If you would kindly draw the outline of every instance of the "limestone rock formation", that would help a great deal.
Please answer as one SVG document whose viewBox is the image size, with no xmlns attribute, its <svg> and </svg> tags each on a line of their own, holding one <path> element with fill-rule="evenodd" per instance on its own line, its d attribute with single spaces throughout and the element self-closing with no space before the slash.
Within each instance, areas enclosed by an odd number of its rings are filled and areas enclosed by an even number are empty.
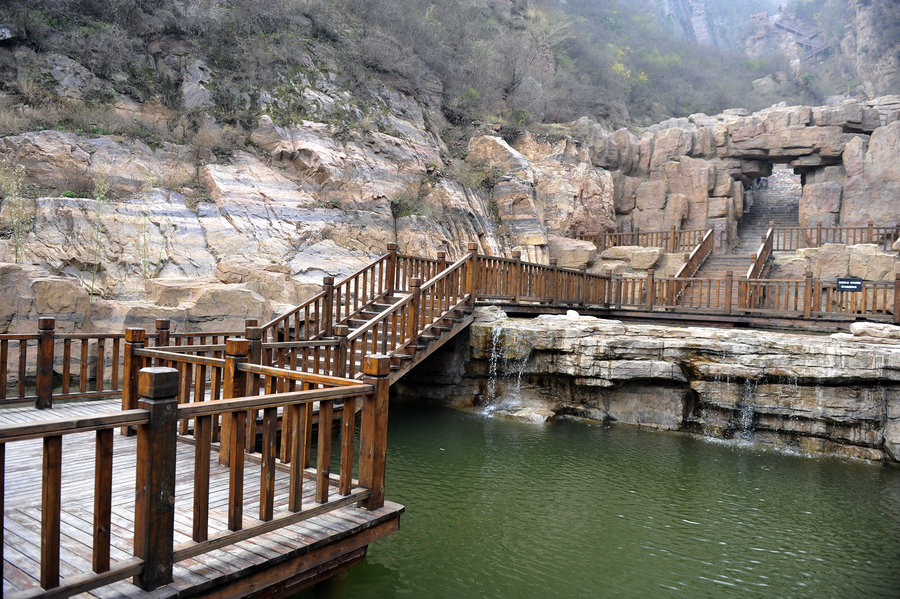
<svg viewBox="0 0 900 599">
<path fill-rule="evenodd" d="M 828 337 L 767 332 L 637 325 L 576 315 L 544 316 L 531 320 L 506 318 L 500 310 L 481 311 L 473 326 L 470 341 L 473 360 L 461 385 L 482 390 L 475 402 L 490 403 L 484 383 L 487 377 L 497 396 L 514 394 L 514 388 L 530 387 L 532 379 L 554 390 L 543 398 L 543 407 L 552 411 L 665 429 L 690 431 L 716 437 L 752 439 L 760 443 L 873 460 L 900 461 L 900 345 L 893 344 L 900 326 L 856 325 L 851 333 Z"/>
<path fill-rule="evenodd" d="M 468 145 L 467 160 L 473 167 L 499 173 L 499 180 L 493 187 L 491 199 L 497 207 L 501 223 L 509 230 L 511 246 L 523 251 L 524 256 L 531 260 L 546 263 L 553 254 L 547 250 L 548 235 L 571 236 L 578 230 L 603 231 L 614 229 L 615 223 L 613 208 L 613 182 L 609 173 L 590 164 L 586 152 L 568 139 L 556 144 L 539 142 L 527 134 L 520 137 L 515 144 L 521 152 L 499 137 L 487 136 L 473 138 Z"/>
<path fill-rule="evenodd" d="M 624 129 L 612 133 L 584 118 L 571 125 L 576 135 L 585 141 L 594 165 L 612 171 L 615 188 L 614 203 L 617 221 L 621 230 L 715 229 L 720 232 L 716 241 L 717 248 L 729 248 L 736 240 L 736 224 L 751 198 L 755 179 L 770 175 L 774 164 L 786 163 L 805 178 L 801 208 L 801 225 L 865 224 L 870 218 L 882 226 L 900 220 L 900 204 L 891 200 L 897 196 L 896 172 L 893 166 L 898 150 L 897 132 L 899 115 L 892 100 L 864 102 L 850 101 L 837 105 L 814 107 L 777 105 L 752 114 L 739 110 L 728 110 L 717 116 L 698 114 L 648 127 L 638 135 Z"/>
</svg>

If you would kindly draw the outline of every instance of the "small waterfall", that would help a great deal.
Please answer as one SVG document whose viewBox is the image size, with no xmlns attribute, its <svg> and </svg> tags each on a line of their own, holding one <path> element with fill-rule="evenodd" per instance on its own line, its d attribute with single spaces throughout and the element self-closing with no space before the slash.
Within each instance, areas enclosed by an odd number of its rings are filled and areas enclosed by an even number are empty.
<svg viewBox="0 0 900 599">
<path fill-rule="evenodd" d="M 496 399 L 496 391 L 500 360 L 502 355 L 501 336 L 501 328 L 498 326 L 493 326 L 491 336 L 491 351 L 489 361 L 489 374 L 487 394 L 487 405 L 492 405 Z"/>
<path fill-rule="evenodd" d="M 755 412 L 753 406 L 757 381 L 750 379 L 746 379 L 742 388 L 740 398 L 737 404 L 738 413 L 732 423 L 737 438 L 748 441 L 753 439 L 754 435 L 754 416 Z"/>
<path fill-rule="evenodd" d="M 509 358 L 504 355 L 503 341 L 501 327 L 495 326 L 492 330 L 488 378 L 482 411 L 489 416 L 498 410 L 509 411 L 515 411 L 521 407 L 522 381 L 530 356 L 530 352 L 523 358 Z M 510 379 L 515 375 L 515 385 L 502 384 L 501 380 Z"/>
</svg>

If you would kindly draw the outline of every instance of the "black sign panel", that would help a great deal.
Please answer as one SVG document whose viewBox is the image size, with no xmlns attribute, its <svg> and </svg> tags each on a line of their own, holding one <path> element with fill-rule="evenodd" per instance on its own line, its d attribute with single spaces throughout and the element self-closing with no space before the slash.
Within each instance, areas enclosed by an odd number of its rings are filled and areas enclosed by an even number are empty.
<svg viewBox="0 0 900 599">
<path fill-rule="evenodd" d="M 839 278 L 837 281 L 837 290 L 847 292 L 857 292 L 862 291 L 863 285 L 863 280 L 859 278 Z"/>
</svg>

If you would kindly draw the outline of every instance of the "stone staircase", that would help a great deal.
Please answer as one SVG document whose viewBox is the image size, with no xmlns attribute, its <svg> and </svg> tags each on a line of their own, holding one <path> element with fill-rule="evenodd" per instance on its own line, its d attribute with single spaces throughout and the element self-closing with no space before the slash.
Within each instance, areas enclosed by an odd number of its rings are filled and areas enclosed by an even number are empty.
<svg viewBox="0 0 900 599">
<path fill-rule="evenodd" d="M 745 277 L 752 263 L 754 254 L 759 248 L 772 221 L 779 227 L 796 227 L 799 223 L 799 199 L 801 192 L 800 180 L 786 167 L 776 167 L 768 178 L 766 186 L 754 191 L 752 204 L 742 217 L 738 227 L 739 241 L 732 251 L 726 254 L 709 256 L 695 275 L 694 279 L 724 279 L 729 270 L 734 276 L 732 295 L 736 297 L 738 279 Z M 722 307 L 724 300 L 724 290 L 716 285 L 692 283 L 683 293 L 678 304 L 687 307 L 700 305 Z"/>
<path fill-rule="evenodd" d="M 774 169 L 768 180 L 768 185 L 754 191 L 752 205 L 743 215 L 739 225 L 739 242 L 732 252 L 736 254 L 752 254 L 756 252 L 771 222 L 780 227 L 795 227 L 799 225 L 799 199 L 802 191 L 799 180 L 786 166 Z"/>
</svg>

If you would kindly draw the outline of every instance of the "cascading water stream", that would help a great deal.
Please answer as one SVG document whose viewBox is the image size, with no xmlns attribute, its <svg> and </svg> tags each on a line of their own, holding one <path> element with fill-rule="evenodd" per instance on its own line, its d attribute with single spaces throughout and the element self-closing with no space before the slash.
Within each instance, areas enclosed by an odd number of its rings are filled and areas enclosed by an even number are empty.
<svg viewBox="0 0 900 599">
<path fill-rule="evenodd" d="M 742 388 L 740 399 L 736 407 L 739 411 L 734 423 L 737 437 L 742 440 L 749 441 L 753 439 L 754 435 L 754 410 L 753 403 L 755 396 L 755 390 L 757 385 L 757 381 L 752 379 L 746 379 Z"/>
</svg>

